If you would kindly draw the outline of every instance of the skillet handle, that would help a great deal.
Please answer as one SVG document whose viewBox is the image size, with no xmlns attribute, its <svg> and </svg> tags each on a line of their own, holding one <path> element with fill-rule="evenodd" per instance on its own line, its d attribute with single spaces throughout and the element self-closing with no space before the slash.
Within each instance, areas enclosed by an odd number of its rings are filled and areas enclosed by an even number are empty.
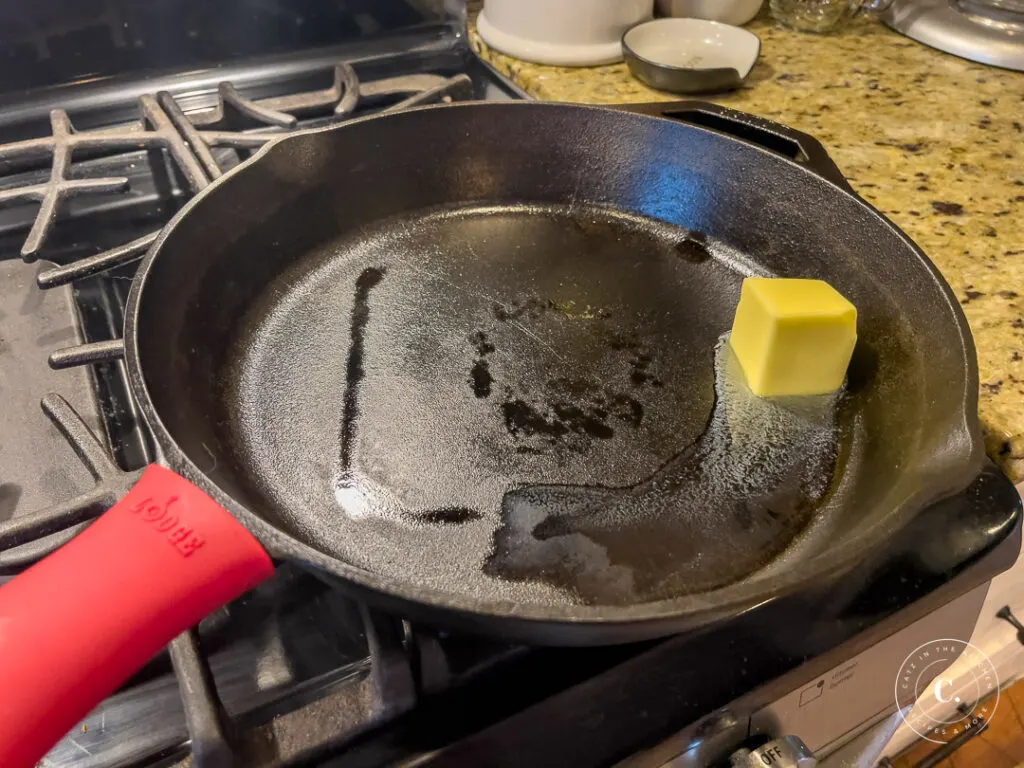
<svg viewBox="0 0 1024 768">
<path fill-rule="evenodd" d="M 273 563 L 258 542 L 239 522 L 195 486 L 168 469 L 151 464 L 125 497 L 67 544 L 0 588 L 0 767 L 30 768 L 98 703 L 117 688 L 173 638 L 198 622 L 201 618 L 273 575 Z"/>
<path fill-rule="evenodd" d="M 845 191 L 855 193 L 822 144 L 810 135 L 760 117 L 706 102 L 696 101 L 674 101 L 620 105 L 606 105 L 614 109 L 657 117 L 669 118 L 706 128 L 738 138 L 794 160 Z"/>
</svg>

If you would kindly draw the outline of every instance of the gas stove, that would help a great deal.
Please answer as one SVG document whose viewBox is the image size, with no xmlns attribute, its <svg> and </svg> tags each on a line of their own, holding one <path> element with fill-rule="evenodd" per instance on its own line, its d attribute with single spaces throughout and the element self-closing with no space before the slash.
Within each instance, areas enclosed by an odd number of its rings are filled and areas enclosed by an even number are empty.
<svg viewBox="0 0 1024 768">
<path fill-rule="evenodd" d="M 630 765 L 710 765 L 735 749 L 793 731 L 818 753 L 835 749 L 894 710 L 891 684 L 873 685 L 867 675 L 830 677 L 851 664 L 892 676 L 918 636 L 970 637 L 989 579 L 1012 563 L 1019 549 L 1020 498 L 996 469 L 986 466 L 966 492 L 928 509 L 883 552 L 837 583 L 772 602 L 705 631 L 638 645 L 582 649 L 530 648 L 447 633 L 373 610 L 300 570 L 281 566 L 276 577 L 181 636 L 71 732 L 45 759 L 45 766 L 253 766 L 431 764 Z M 0 26 L 0 41 L 19 66 L 0 68 L 0 443 L 0 579 L 12 576 L 75 535 L 153 458 L 152 441 L 137 419 L 120 358 L 123 309 L 136 264 L 165 222 L 186 200 L 278 134 L 379 112 L 450 100 L 525 98 L 525 94 L 475 57 L 466 44 L 464 9 L 449 2 L 335 2 L 308 0 L 210 4 L 180 0 L 139 4 L 106 0 L 88 15 L 72 2 L 59 12 L 24 12 L 16 25 Z M 787 695 L 840 677 L 861 704 L 822 725 L 823 704 L 786 710 Z"/>
</svg>

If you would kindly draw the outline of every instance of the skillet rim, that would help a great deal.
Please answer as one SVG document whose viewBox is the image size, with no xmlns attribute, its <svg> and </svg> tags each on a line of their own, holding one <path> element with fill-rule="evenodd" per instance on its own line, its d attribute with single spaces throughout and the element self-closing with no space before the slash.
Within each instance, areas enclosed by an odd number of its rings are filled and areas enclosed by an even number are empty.
<svg viewBox="0 0 1024 768">
<path fill-rule="evenodd" d="M 181 449 L 161 419 L 148 392 L 139 352 L 139 313 L 154 266 L 180 222 L 202 204 L 214 189 L 242 177 L 281 144 L 303 141 L 309 135 L 343 130 L 368 121 L 403 119 L 404 115 L 441 110 L 517 109 L 613 112 L 639 120 L 664 120 L 680 126 L 679 119 L 635 111 L 638 105 L 586 105 L 557 102 L 516 101 L 504 102 L 473 101 L 420 107 L 400 112 L 370 115 L 339 124 L 287 134 L 266 143 L 253 156 L 221 176 L 184 204 L 162 230 L 140 264 L 128 296 L 124 325 L 125 361 L 130 387 L 158 447 L 159 461 L 189 480 L 241 522 L 276 559 L 285 558 L 316 569 L 375 602 L 396 608 L 413 617 L 424 616 L 434 623 L 467 627 L 473 631 L 564 644 L 580 645 L 630 641 L 665 635 L 729 615 L 736 615 L 812 584 L 820 584 L 847 571 L 930 504 L 956 491 L 914 495 L 859 535 L 793 564 L 783 571 L 733 583 L 716 589 L 662 600 L 626 605 L 570 605 L 554 610 L 551 605 L 500 599 L 480 599 L 456 590 L 425 588 L 365 570 L 309 545 L 272 524 L 224 492 L 199 469 Z M 985 461 L 977 407 L 979 379 L 974 342 L 965 316 L 945 278 L 915 243 L 879 211 L 850 190 L 801 163 L 755 144 L 703 126 L 686 123 L 684 127 L 738 143 L 795 168 L 852 200 L 901 240 L 943 294 L 959 335 L 965 371 L 959 409 L 946 440 L 960 439 L 971 446 L 966 454 L 927 467 L 926 478 L 962 476 L 955 484 L 965 488 Z M 663 102 L 656 106 L 670 112 L 675 102 Z"/>
</svg>

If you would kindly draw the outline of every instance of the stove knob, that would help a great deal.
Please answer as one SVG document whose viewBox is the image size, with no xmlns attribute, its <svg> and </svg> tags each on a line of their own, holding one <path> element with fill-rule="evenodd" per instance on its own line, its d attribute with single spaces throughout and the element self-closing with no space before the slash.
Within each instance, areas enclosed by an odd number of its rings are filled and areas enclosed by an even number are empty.
<svg viewBox="0 0 1024 768">
<path fill-rule="evenodd" d="M 754 750 L 742 749 L 738 750 L 732 754 L 730 761 L 732 768 L 815 768 L 817 761 L 813 754 L 797 736 L 786 736 L 769 742 Z"/>
</svg>

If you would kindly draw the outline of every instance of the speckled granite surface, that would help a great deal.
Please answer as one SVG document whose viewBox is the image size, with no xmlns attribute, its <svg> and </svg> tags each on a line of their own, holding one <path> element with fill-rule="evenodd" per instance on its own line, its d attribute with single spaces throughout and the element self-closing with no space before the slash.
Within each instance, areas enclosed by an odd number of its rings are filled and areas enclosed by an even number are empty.
<svg viewBox="0 0 1024 768">
<path fill-rule="evenodd" d="M 902 37 L 872 19 L 861 19 L 838 35 L 820 37 L 779 29 L 764 12 L 747 27 L 762 39 L 762 55 L 741 91 L 711 97 L 713 101 L 779 121 L 818 137 L 858 192 L 910 235 L 934 261 L 959 296 L 974 333 L 980 368 L 980 409 L 988 450 L 1014 480 L 1024 479 L 1024 74 L 984 67 L 932 50 Z M 595 103 L 667 100 L 674 97 L 654 91 L 634 80 L 623 65 L 573 69 L 529 64 L 488 49 L 473 31 L 473 43 L 482 56 L 536 98 Z"/>
</svg>

